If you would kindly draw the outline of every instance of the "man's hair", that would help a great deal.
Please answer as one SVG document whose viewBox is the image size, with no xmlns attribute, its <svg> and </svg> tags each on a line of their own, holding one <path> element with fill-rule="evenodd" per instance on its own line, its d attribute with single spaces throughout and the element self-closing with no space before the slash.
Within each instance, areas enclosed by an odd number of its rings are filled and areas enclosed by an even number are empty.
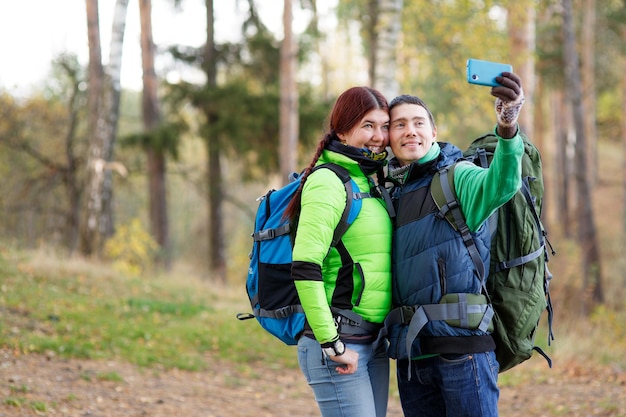
<svg viewBox="0 0 626 417">
<path fill-rule="evenodd" d="M 389 104 L 389 112 L 391 113 L 392 109 L 396 106 L 403 104 L 411 104 L 418 105 L 424 108 L 427 113 L 433 129 L 436 127 L 435 121 L 433 116 L 430 110 L 424 101 L 419 98 L 420 97 L 405 94 L 398 96 L 392 100 Z"/>
</svg>

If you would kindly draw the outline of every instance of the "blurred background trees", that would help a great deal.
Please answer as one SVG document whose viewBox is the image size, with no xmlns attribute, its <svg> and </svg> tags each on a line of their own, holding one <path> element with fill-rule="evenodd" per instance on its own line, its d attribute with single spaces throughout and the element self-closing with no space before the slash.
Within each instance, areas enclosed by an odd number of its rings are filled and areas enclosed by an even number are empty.
<svg viewBox="0 0 626 417">
<path fill-rule="evenodd" d="M 0 172 L 4 173 L 0 196 L 2 241 L 23 247 L 49 246 L 64 254 L 72 253 L 104 259 L 146 249 L 158 269 L 189 265 L 212 281 L 241 284 L 245 277 L 256 196 L 285 182 L 285 172 L 303 168 L 323 130 L 325 118 L 335 97 L 351 85 L 373 85 L 391 98 L 403 92 L 419 95 L 430 105 L 437 121 L 440 139 L 462 146 L 494 126 L 493 100 L 488 90 L 466 84 L 465 61 L 470 57 L 510 63 L 523 78 L 527 101 L 519 124 L 543 153 L 546 190 L 544 220 L 560 254 L 550 263 L 566 294 L 583 303 L 577 307 L 585 313 L 598 303 L 622 303 L 626 283 L 623 246 L 626 241 L 626 79 L 626 1 L 556 0 L 541 2 L 529 0 L 436 1 L 416 0 L 335 0 L 329 13 L 320 14 L 319 0 L 240 0 L 234 3 L 205 0 L 206 28 L 204 46 L 155 45 L 152 33 L 169 30 L 151 23 L 152 2 L 167 1 L 174 13 L 189 6 L 189 0 L 140 0 L 141 39 L 124 38 L 125 7 L 136 7 L 135 2 L 118 0 L 108 62 L 102 63 L 100 35 L 97 9 L 113 4 L 86 0 L 90 51 L 88 63 L 69 53 L 56 57 L 45 87 L 26 98 L 0 92 Z M 123 42 L 141 42 L 143 85 L 141 91 L 119 90 Z M 233 41 L 216 41 L 215 23 L 226 6 L 244 14 Z M 148 232 L 144 244 L 128 239 L 112 239 L 120 227 L 137 229 L 137 220 Z M 283 29 L 275 33 L 260 16 L 258 8 L 271 2 Z"/>
</svg>

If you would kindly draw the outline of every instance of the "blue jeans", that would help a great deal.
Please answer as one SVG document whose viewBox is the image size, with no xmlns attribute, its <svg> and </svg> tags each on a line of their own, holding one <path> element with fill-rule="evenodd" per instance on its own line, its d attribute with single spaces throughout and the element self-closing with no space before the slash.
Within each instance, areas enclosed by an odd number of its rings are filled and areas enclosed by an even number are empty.
<svg viewBox="0 0 626 417">
<path fill-rule="evenodd" d="M 308 337 L 302 336 L 298 342 L 298 359 L 300 367 L 309 385 L 313 390 L 317 402 L 323 417 L 385 417 L 387 410 L 387 406 L 389 386 L 389 361 L 383 342 L 375 346 L 371 344 L 358 344 L 346 343 L 347 347 L 356 351 L 359 355 L 358 367 L 356 373 L 349 375 L 339 375 L 335 369 L 339 364 L 325 357 L 318 342 Z"/>
<path fill-rule="evenodd" d="M 407 381 L 408 373 L 408 360 L 400 360 L 397 364 L 397 376 L 400 399 L 405 417 L 497 417 L 499 392 L 497 381 L 499 366 L 493 351 L 489 352 L 456 355 L 442 355 L 425 359 L 411 361 L 411 380 Z"/>
</svg>

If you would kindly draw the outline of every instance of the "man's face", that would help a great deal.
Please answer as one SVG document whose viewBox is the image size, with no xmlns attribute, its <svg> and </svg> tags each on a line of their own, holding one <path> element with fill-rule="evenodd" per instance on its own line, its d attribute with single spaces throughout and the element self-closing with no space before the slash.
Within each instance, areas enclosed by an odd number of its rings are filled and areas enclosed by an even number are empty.
<svg viewBox="0 0 626 417">
<path fill-rule="evenodd" d="M 390 127 L 389 131 L 390 145 L 394 155 L 402 166 L 409 164 L 422 158 L 430 149 L 432 145 L 436 140 L 437 134 L 436 129 L 430 121 L 428 113 L 424 107 L 414 104 L 405 103 L 395 106 L 390 113 Z"/>
</svg>

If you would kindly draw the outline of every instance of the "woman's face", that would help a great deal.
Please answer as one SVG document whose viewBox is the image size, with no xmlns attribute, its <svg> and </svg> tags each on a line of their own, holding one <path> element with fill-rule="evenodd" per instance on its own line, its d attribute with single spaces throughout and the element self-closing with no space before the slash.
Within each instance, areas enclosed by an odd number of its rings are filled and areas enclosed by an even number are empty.
<svg viewBox="0 0 626 417">
<path fill-rule="evenodd" d="M 378 153 L 382 152 L 389 143 L 389 116 L 387 112 L 381 109 L 377 109 L 369 112 L 347 133 L 338 134 L 339 139 L 346 144 L 358 148 L 367 148 L 374 152 Z"/>
</svg>

